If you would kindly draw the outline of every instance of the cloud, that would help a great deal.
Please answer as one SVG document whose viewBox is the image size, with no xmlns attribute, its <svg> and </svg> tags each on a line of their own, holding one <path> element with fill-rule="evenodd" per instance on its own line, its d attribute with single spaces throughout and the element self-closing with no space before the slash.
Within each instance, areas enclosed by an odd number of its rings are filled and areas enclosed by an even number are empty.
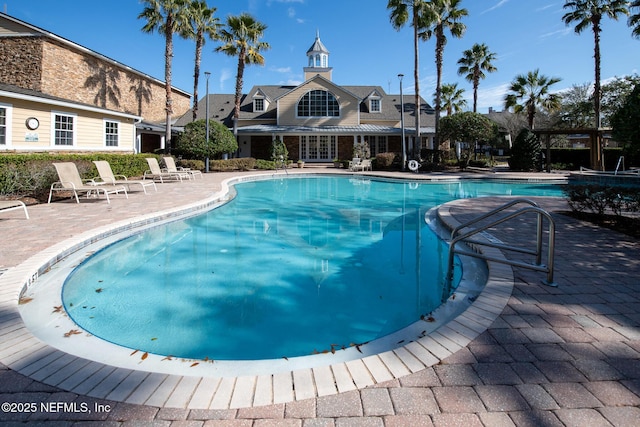
<svg viewBox="0 0 640 427">
<path fill-rule="evenodd" d="M 483 14 L 489 12 L 501 7 L 509 1 L 510 0 L 500 0 L 498 3 L 488 9 L 487 9 L 480 13 Z"/>
<path fill-rule="evenodd" d="M 291 73 L 291 67 L 274 67 L 270 68 L 271 71 L 279 73 Z"/>
<path fill-rule="evenodd" d="M 220 83 L 220 89 L 223 94 L 225 89 L 224 86 L 225 82 L 233 78 L 233 72 L 229 69 L 223 68 L 220 72 L 219 85 Z"/>
<path fill-rule="evenodd" d="M 504 98 L 509 90 L 510 83 L 504 83 L 484 89 L 481 84 L 478 91 L 478 109 L 492 107 L 499 111 L 503 109 L 504 105 Z M 472 106 L 473 100 L 473 92 L 468 90 L 469 97 L 468 102 L 470 106 Z"/>
<path fill-rule="evenodd" d="M 574 31 L 570 28 L 568 27 L 557 30 L 548 32 L 540 35 L 538 39 L 544 39 L 556 36 L 557 35 L 561 36 L 565 36 Z"/>
</svg>

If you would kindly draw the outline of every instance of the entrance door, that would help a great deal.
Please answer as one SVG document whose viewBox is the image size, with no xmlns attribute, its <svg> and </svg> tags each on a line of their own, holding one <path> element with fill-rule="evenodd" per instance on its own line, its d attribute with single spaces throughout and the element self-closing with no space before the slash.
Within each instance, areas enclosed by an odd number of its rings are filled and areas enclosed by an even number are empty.
<svg viewBox="0 0 640 427">
<path fill-rule="evenodd" d="M 337 157 L 337 137 L 334 135 L 304 135 L 300 137 L 300 159 L 307 161 L 328 162 Z"/>
</svg>

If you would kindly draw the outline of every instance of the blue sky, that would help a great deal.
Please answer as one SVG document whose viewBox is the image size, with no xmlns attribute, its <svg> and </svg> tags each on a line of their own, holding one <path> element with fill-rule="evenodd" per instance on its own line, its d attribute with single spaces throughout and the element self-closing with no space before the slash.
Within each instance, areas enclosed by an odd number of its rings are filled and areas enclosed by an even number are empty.
<svg viewBox="0 0 640 427">
<path fill-rule="evenodd" d="M 244 92 L 258 84 L 297 84 L 303 82 L 303 68 L 307 63 L 306 52 L 313 43 L 317 30 L 330 53 L 329 64 L 333 69 L 333 82 L 344 85 L 378 85 L 390 93 L 399 93 L 398 73 L 405 74 L 403 88 L 407 95 L 414 92 L 412 29 L 408 26 L 396 32 L 390 24 L 386 0 L 208 0 L 209 5 L 217 7 L 217 16 L 223 21 L 230 15 L 248 12 L 268 26 L 264 39 L 272 48 L 264 53 L 265 67 L 251 66 L 245 70 Z M 562 22 L 564 0 L 463 0 L 462 5 L 470 14 L 463 20 L 468 29 L 462 39 L 449 38 L 444 55 L 443 83 L 455 83 L 465 90 L 471 108 L 472 87 L 457 71 L 457 62 L 463 51 L 476 43 L 486 43 L 497 56 L 495 64 L 498 70 L 480 82 L 479 111 L 486 112 L 490 106 L 501 111 L 507 87 L 516 75 L 539 68 L 542 74 L 563 79 L 555 86 L 558 90 L 593 81 L 593 36 L 590 30 L 578 35 Z M 77 43 L 159 79 L 164 79 L 164 40 L 160 34 L 147 34 L 140 31 L 145 22 L 137 17 L 144 7 L 138 0 L 5 0 L 1 3 L 8 14 Z M 618 21 L 604 20 L 602 36 L 602 79 L 640 73 L 640 39 L 633 39 L 624 16 Z M 209 40 L 204 48 L 201 72 L 210 71 L 209 93 L 233 93 L 237 60 L 212 51 L 218 43 Z M 194 43 L 176 38 L 173 66 L 173 85 L 191 93 L 193 89 Z M 420 94 L 431 103 L 435 86 L 434 39 L 420 43 Z M 206 92 L 203 75 L 199 90 L 200 97 Z"/>
</svg>

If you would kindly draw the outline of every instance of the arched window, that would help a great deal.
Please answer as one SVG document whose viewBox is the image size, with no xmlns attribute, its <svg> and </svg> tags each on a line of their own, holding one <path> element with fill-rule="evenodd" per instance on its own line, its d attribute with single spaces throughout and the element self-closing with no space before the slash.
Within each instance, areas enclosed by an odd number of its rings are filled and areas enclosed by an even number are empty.
<svg viewBox="0 0 640 427">
<path fill-rule="evenodd" d="M 339 105 L 334 95 L 327 91 L 323 90 L 314 90 L 305 94 L 298 103 L 297 110 L 297 115 L 300 117 L 339 117 Z"/>
</svg>

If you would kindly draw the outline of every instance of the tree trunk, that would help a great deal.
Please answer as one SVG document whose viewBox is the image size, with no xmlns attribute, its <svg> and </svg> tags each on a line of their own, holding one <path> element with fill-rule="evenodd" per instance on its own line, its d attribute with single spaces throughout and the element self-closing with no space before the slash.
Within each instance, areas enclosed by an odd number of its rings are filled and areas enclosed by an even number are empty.
<svg viewBox="0 0 640 427">
<path fill-rule="evenodd" d="M 595 127 L 598 131 L 600 126 L 600 99 L 601 95 L 600 74 L 600 30 L 601 32 L 600 23 L 600 17 L 594 17 L 593 23 L 594 43 L 595 80 L 594 83 L 594 101 L 595 123 Z M 599 132 L 598 132 L 596 138 L 596 148 L 600 153 L 600 163 L 599 167 L 603 172 L 605 169 L 604 152 L 604 148 L 602 143 L 602 139 Z"/>
<path fill-rule="evenodd" d="M 415 158 L 415 154 L 416 148 L 421 146 L 420 131 L 420 116 L 421 110 L 419 88 L 419 42 L 418 31 L 419 17 L 417 8 L 414 5 L 413 10 L 414 45 L 414 69 L 415 91 L 415 103 L 414 101 L 415 109 L 415 130 L 416 140 L 414 141 L 413 152 Z"/>
<path fill-rule="evenodd" d="M 442 30 L 440 27 L 436 32 L 436 72 L 437 70 L 435 113 L 435 135 L 432 149 L 437 150 L 439 149 L 439 144 L 438 133 L 440 121 L 441 109 L 441 85 L 443 61 L 444 39 L 444 35 Z M 440 159 L 434 157 L 434 163 L 438 163 Z"/>
<path fill-rule="evenodd" d="M 198 30 L 196 37 L 195 63 L 194 74 L 194 84 L 193 107 L 193 121 L 197 121 L 198 101 L 198 87 L 200 70 L 201 56 L 202 49 L 203 45 L 204 35 L 202 30 Z"/>
<path fill-rule="evenodd" d="M 171 87 L 172 73 L 173 41 L 173 34 L 172 30 L 173 26 L 173 20 L 171 16 L 167 17 L 165 36 L 166 41 L 165 50 L 165 79 L 166 101 L 165 107 L 166 115 L 165 148 L 170 155 L 172 143 L 171 139 L 172 101 L 172 92 Z"/>
</svg>

